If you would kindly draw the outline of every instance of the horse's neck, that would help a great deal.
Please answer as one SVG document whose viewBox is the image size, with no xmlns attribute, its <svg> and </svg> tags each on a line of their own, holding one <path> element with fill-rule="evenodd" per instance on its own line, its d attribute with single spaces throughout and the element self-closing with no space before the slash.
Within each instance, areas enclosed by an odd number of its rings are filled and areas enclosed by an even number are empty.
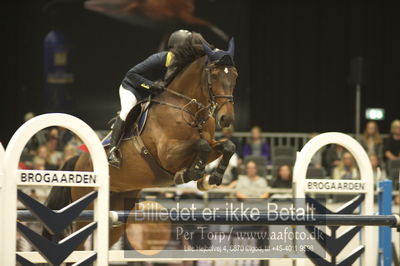
<svg viewBox="0 0 400 266">
<path fill-rule="evenodd" d="M 204 92 L 203 87 L 202 89 L 203 83 L 203 76 L 204 62 L 205 58 L 202 57 L 197 59 L 192 63 L 179 75 L 170 83 L 169 89 L 182 94 L 193 99 L 195 99 L 199 102 L 205 104 L 207 103 L 207 96 Z"/>
</svg>

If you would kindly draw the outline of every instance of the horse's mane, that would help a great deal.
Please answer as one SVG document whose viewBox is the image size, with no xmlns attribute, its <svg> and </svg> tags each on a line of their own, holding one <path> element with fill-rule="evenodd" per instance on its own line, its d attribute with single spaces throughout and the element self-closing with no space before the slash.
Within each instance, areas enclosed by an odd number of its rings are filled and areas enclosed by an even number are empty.
<svg viewBox="0 0 400 266">
<path fill-rule="evenodd" d="M 211 45 L 207 43 L 201 34 L 194 32 L 193 31 L 191 35 L 184 43 L 184 44 L 170 50 L 174 55 L 174 57 L 171 64 L 168 68 L 165 76 L 165 80 L 168 85 L 184 68 L 185 68 L 197 59 L 205 55 L 205 52 L 203 47 L 203 43 L 205 43 L 212 47 Z"/>
</svg>

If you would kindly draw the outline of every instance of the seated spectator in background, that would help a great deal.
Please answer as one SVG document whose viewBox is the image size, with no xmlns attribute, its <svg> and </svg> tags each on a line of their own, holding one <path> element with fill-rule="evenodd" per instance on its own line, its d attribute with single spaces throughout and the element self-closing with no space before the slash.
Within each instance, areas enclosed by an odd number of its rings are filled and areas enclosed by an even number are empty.
<svg viewBox="0 0 400 266">
<path fill-rule="evenodd" d="M 243 147 L 243 157 L 250 156 L 250 155 L 255 156 L 264 156 L 269 162 L 270 158 L 270 148 L 268 144 L 262 139 L 261 132 L 261 128 L 258 126 L 254 126 L 251 130 L 251 138 L 250 143 L 246 143 Z"/>
<path fill-rule="evenodd" d="M 269 194 L 268 192 L 263 192 L 262 190 L 267 188 L 267 183 L 265 179 L 257 175 L 257 167 L 255 161 L 249 161 L 246 166 L 246 175 L 240 175 L 237 182 L 236 187 L 237 191 L 236 193 L 236 197 L 241 200 L 250 199 L 263 199 L 268 198 Z"/>
<path fill-rule="evenodd" d="M 325 154 L 325 168 L 329 176 L 333 174 L 332 173 L 333 169 L 339 165 L 341 161 L 342 157 L 342 156 L 345 151 L 343 147 L 337 144 L 332 144 L 326 149 Z"/>
<path fill-rule="evenodd" d="M 74 135 L 72 132 L 65 128 L 61 127 L 59 127 L 58 130 L 58 145 L 57 150 L 62 151 L 63 151 L 66 145 L 70 142 Z"/>
<path fill-rule="evenodd" d="M 63 157 L 61 165 L 62 165 L 67 161 L 72 158 L 78 155 L 78 149 L 77 147 L 70 144 L 68 144 L 64 147 L 63 152 Z"/>
<path fill-rule="evenodd" d="M 311 160 L 310 166 L 317 168 L 322 168 L 322 163 L 323 155 L 322 157 L 323 150 L 322 148 L 316 152 L 313 156 Z M 319 135 L 317 132 L 314 132 L 309 135 L 310 140 L 315 137 Z"/>
<path fill-rule="evenodd" d="M 42 158 L 45 162 L 45 169 L 48 170 L 55 170 L 58 168 L 57 165 L 52 165 L 54 164 L 49 163 L 49 153 L 48 149 L 46 145 L 42 145 L 40 146 L 39 146 L 36 152 L 36 156 Z"/>
<path fill-rule="evenodd" d="M 218 140 L 223 139 L 228 139 L 232 141 L 235 144 L 236 148 L 236 154 L 240 157 L 242 157 L 242 146 L 241 142 L 238 138 L 234 136 L 234 128 L 232 124 L 229 127 L 225 128 L 222 129 L 222 134 L 221 138 L 216 139 Z"/>
<path fill-rule="evenodd" d="M 394 120 L 391 124 L 391 135 L 387 140 L 385 144 L 384 151 L 385 158 L 388 160 L 395 160 L 400 159 L 400 120 Z"/>
<path fill-rule="evenodd" d="M 342 156 L 340 163 L 334 168 L 333 173 L 333 179 L 359 179 L 358 169 L 357 168 L 353 157 L 349 152 L 345 151 Z"/>
<path fill-rule="evenodd" d="M 359 140 L 360 143 L 366 151 L 368 155 L 375 155 L 378 157 L 379 161 L 382 161 L 383 157 L 383 145 L 378 126 L 376 122 L 374 121 L 369 121 L 366 125 L 364 132 L 362 136 Z"/>
<path fill-rule="evenodd" d="M 290 166 L 288 165 L 280 165 L 277 171 L 277 176 L 273 183 L 272 183 L 271 187 L 276 188 L 291 188 L 292 186 L 292 170 Z"/>
<path fill-rule="evenodd" d="M 55 127 L 49 131 L 49 132 L 46 144 L 49 153 L 48 158 L 48 162 L 49 164 L 57 166 L 57 169 L 61 164 L 63 156 L 62 152 L 61 152 L 57 150 L 58 144 L 58 131 Z"/>
<path fill-rule="evenodd" d="M 83 145 L 83 142 L 77 135 L 73 134 L 72 138 L 69 140 L 68 145 L 71 145 L 78 148 L 82 145 Z"/>
<path fill-rule="evenodd" d="M 369 155 L 369 157 L 371 164 L 373 170 L 374 184 L 377 184 L 377 182 L 386 178 L 386 175 L 384 170 L 382 169 L 380 160 L 376 154 L 371 154 L 373 155 Z"/>
<path fill-rule="evenodd" d="M 35 156 L 33 160 L 32 167 L 33 170 L 46 170 L 46 161 L 42 158 L 38 156 Z"/>
</svg>

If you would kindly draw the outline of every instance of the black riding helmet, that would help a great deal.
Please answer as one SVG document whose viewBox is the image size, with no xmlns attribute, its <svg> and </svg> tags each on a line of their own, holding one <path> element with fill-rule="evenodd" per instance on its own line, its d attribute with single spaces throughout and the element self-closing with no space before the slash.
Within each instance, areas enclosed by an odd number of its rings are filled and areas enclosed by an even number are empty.
<svg viewBox="0 0 400 266">
<path fill-rule="evenodd" d="M 180 30 L 173 32 L 170 36 L 168 42 L 168 49 L 171 49 L 184 43 L 187 38 L 192 34 L 190 31 L 186 30 Z"/>
</svg>

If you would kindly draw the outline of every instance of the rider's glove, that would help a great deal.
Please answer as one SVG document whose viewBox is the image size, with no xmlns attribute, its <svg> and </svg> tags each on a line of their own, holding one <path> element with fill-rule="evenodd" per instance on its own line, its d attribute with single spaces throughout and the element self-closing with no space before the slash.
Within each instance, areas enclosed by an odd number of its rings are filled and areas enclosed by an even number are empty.
<svg viewBox="0 0 400 266">
<path fill-rule="evenodd" d="M 163 92 L 165 89 L 164 83 L 160 81 L 156 81 L 158 82 L 154 82 L 150 87 L 150 89 L 149 89 L 151 94 L 156 95 L 157 95 Z"/>
</svg>

